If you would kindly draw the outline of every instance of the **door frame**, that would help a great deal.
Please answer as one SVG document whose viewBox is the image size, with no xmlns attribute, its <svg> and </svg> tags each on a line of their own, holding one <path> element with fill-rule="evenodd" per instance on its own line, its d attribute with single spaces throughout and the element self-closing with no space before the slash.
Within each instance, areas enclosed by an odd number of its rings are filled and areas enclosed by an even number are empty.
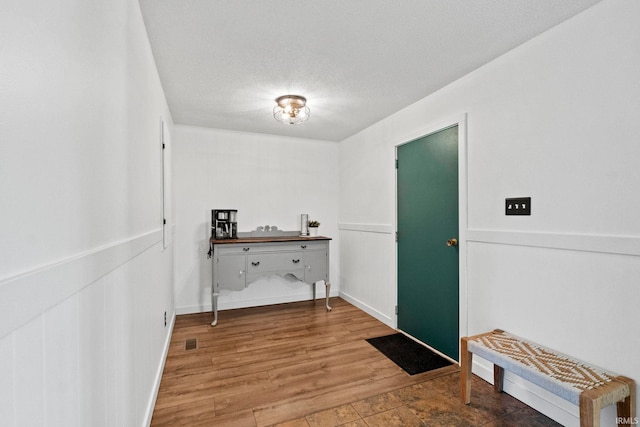
<svg viewBox="0 0 640 427">
<path fill-rule="evenodd" d="M 402 138 L 398 138 L 398 142 L 394 144 L 394 157 L 397 161 L 397 153 L 398 147 L 454 126 L 458 126 L 458 213 L 459 279 L 459 332 L 458 343 L 461 337 L 468 335 L 467 290 L 467 240 L 468 218 L 467 210 L 468 204 L 468 174 L 467 151 L 467 113 L 439 120 L 406 135 Z M 395 207 L 394 229 L 398 231 L 398 186 L 397 171 L 394 178 Z M 394 262 L 395 266 L 395 294 L 396 308 L 398 303 L 398 246 L 396 242 Z M 426 343 L 420 342 L 450 360 L 452 359 L 432 348 Z M 397 313 L 394 319 L 394 328 L 398 328 Z"/>
</svg>

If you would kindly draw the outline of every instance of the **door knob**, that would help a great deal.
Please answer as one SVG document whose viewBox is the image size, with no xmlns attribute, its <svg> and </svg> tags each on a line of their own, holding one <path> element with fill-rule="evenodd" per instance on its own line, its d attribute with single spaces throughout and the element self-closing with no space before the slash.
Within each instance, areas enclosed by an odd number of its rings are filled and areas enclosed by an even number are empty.
<svg viewBox="0 0 640 427">
<path fill-rule="evenodd" d="M 448 247 L 457 246 L 458 244 L 458 242 L 456 238 L 452 238 L 452 239 L 447 240 L 447 245 Z"/>
</svg>

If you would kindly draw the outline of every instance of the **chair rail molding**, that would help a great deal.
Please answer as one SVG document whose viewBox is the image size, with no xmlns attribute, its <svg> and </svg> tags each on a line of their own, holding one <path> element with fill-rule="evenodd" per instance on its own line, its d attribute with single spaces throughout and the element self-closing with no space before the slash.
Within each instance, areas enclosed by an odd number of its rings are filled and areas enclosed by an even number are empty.
<svg viewBox="0 0 640 427">
<path fill-rule="evenodd" d="M 157 244 L 162 242 L 162 229 L 157 229 L 140 235 L 101 246 L 50 264 L 34 268 L 21 274 L 0 280 L 0 339 L 44 312 L 123 264 Z"/>
<path fill-rule="evenodd" d="M 380 224 L 358 223 L 339 223 L 339 230 L 343 231 L 355 231 L 375 233 L 389 234 L 393 234 L 395 232 L 393 224 Z"/>
<path fill-rule="evenodd" d="M 593 235 L 584 234 L 523 232 L 517 231 L 468 229 L 466 238 L 470 242 L 524 246 L 591 252 L 623 255 L 640 256 L 640 236 Z"/>
</svg>

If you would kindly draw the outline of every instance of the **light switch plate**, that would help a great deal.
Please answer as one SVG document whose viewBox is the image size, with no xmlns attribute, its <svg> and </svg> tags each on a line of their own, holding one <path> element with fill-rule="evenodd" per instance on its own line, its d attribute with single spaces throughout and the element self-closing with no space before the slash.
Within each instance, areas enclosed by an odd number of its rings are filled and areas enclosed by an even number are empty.
<svg viewBox="0 0 640 427">
<path fill-rule="evenodd" d="M 518 198 L 506 198 L 505 209 L 505 215 L 531 215 L 531 197 L 522 197 Z"/>
</svg>

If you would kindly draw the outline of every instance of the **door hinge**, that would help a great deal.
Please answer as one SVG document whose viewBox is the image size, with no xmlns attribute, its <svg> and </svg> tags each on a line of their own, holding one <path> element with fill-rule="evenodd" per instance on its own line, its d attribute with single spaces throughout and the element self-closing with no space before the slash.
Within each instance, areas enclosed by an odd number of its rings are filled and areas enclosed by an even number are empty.
<svg viewBox="0 0 640 427">
<path fill-rule="evenodd" d="M 398 305 L 396 305 L 395 308 L 395 314 L 398 315 Z"/>
<path fill-rule="evenodd" d="M 396 230 L 395 235 L 395 242 L 398 242 L 398 233 Z"/>
<path fill-rule="evenodd" d="M 163 218 L 163 225 L 166 225 L 166 219 Z"/>
<path fill-rule="evenodd" d="M 396 159 L 395 162 L 395 168 L 398 169 L 398 159 Z"/>
</svg>

